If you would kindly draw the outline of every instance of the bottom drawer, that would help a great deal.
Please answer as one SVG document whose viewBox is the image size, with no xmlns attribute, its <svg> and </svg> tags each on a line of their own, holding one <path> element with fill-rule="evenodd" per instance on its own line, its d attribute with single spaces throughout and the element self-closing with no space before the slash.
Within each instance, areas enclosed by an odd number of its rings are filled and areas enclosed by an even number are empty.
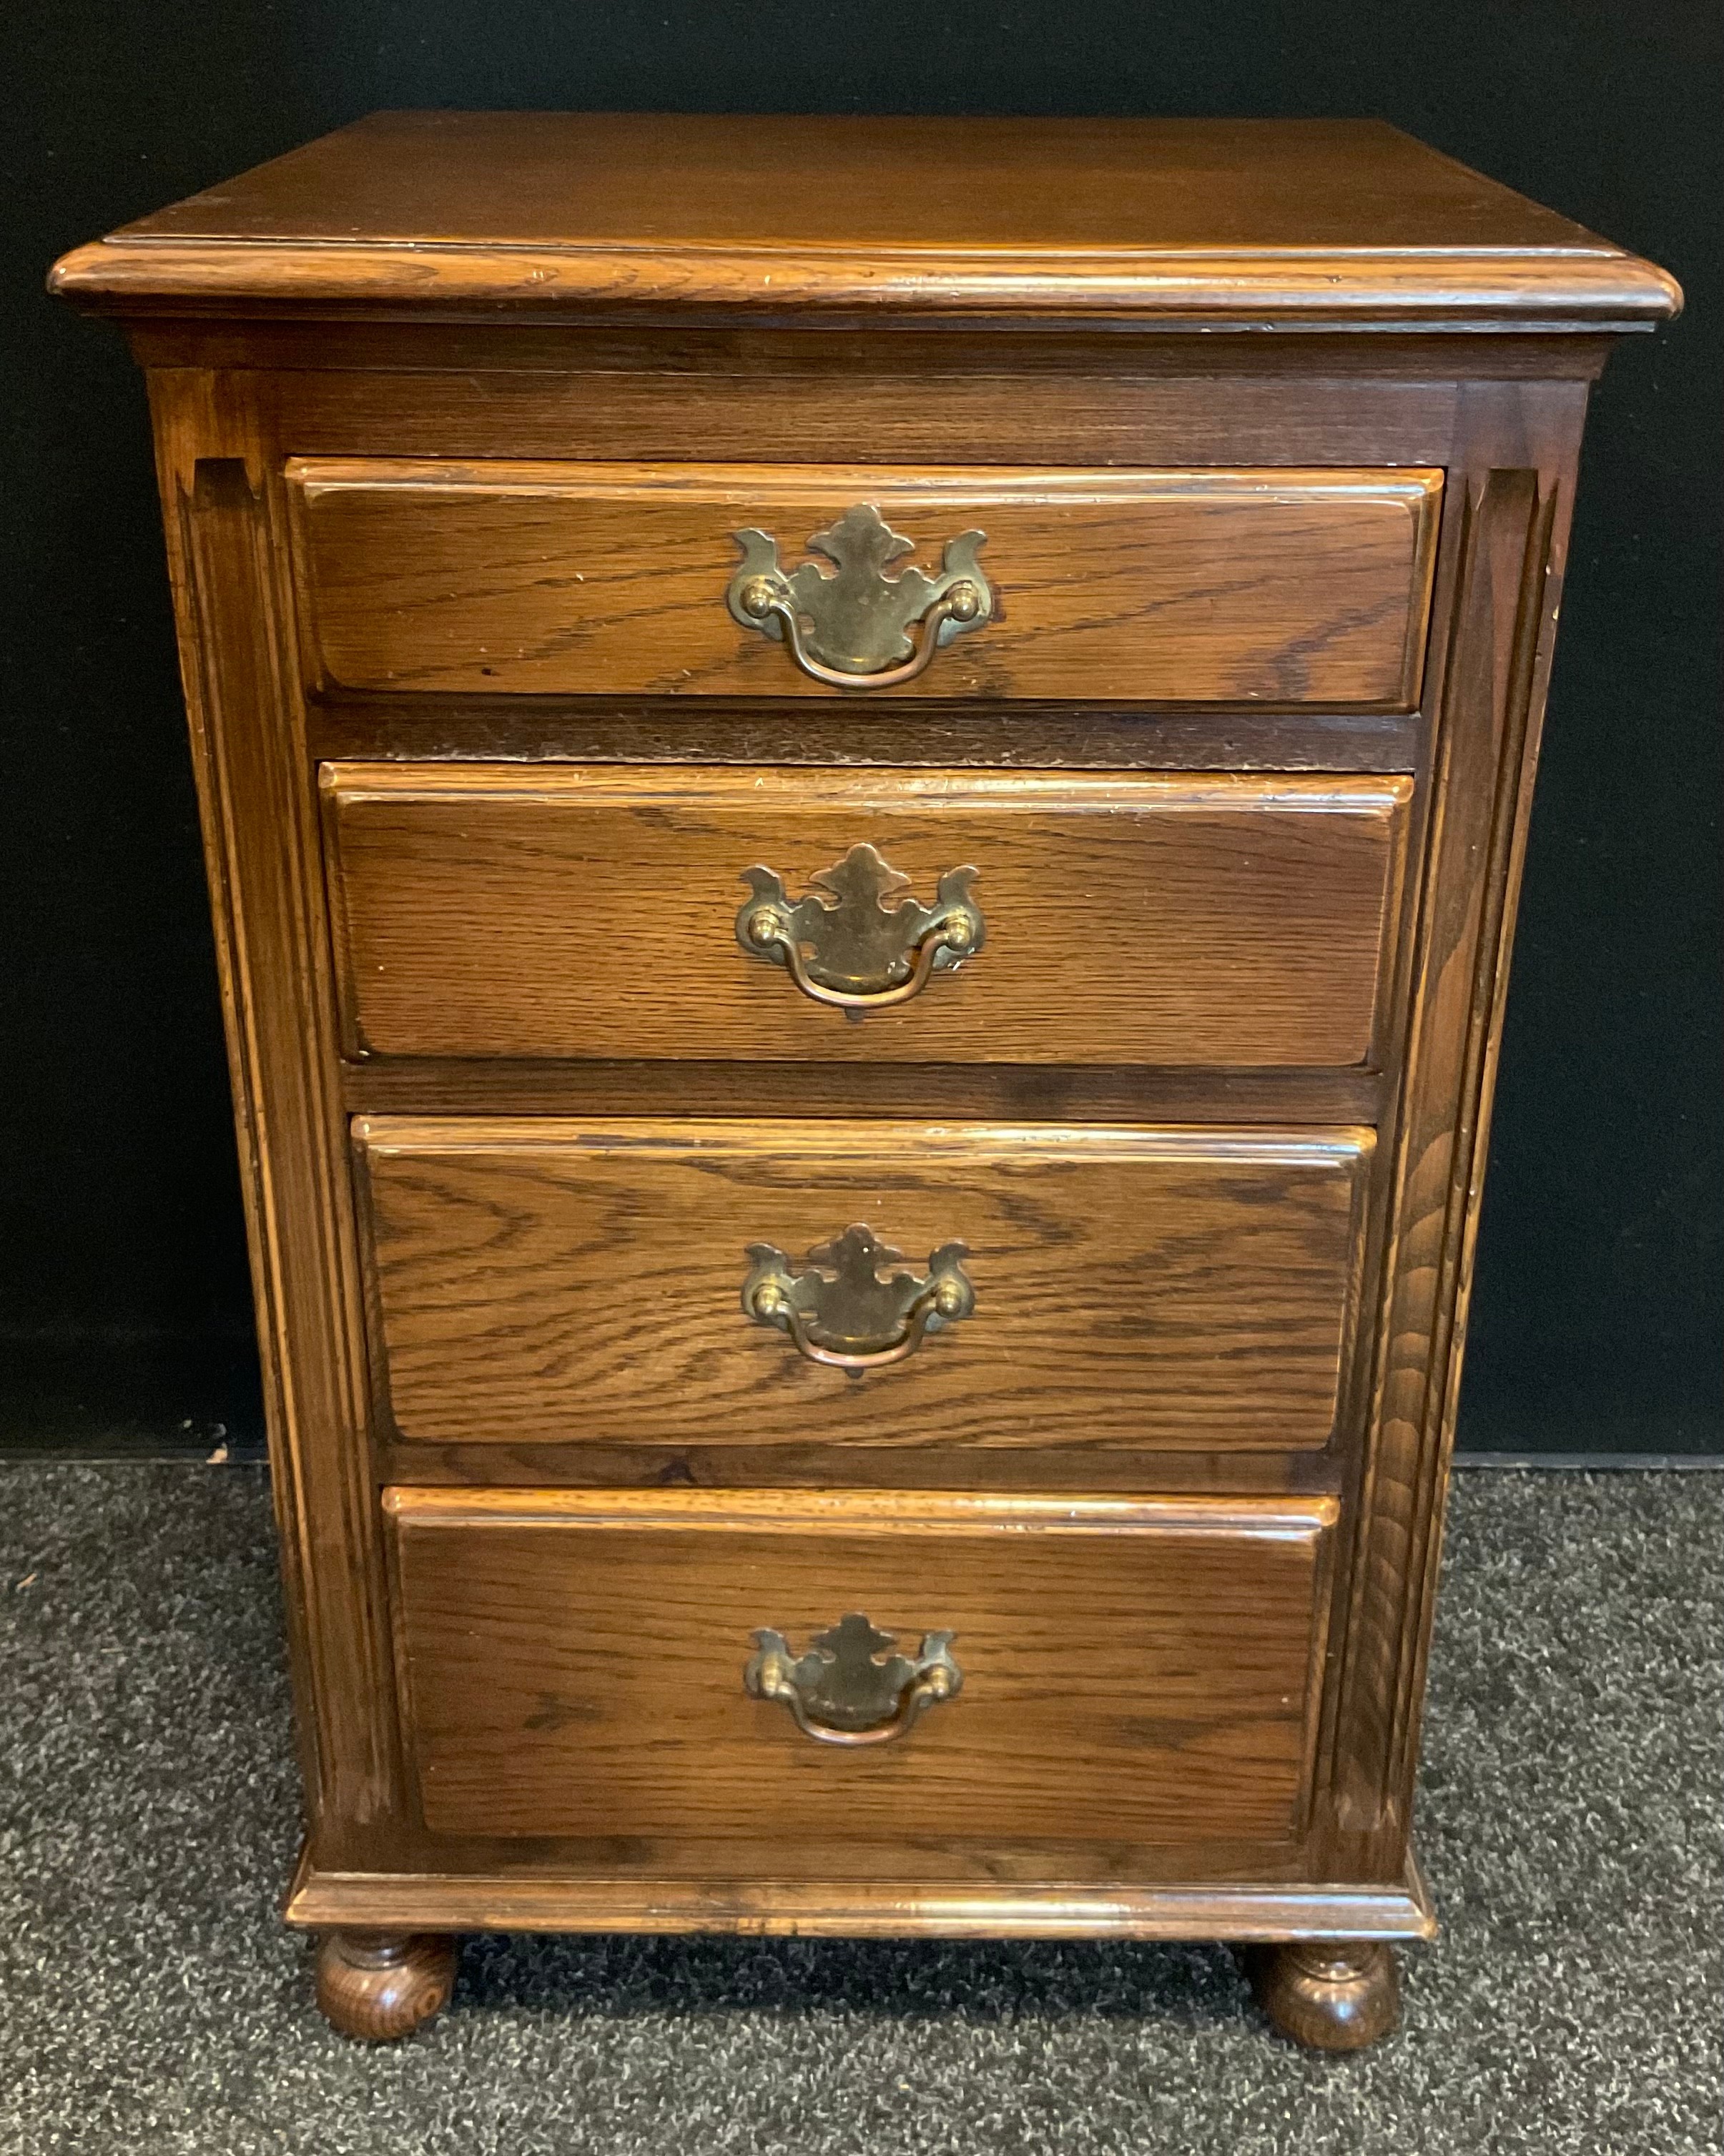
<svg viewBox="0 0 1724 2156">
<path fill-rule="evenodd" d="M 577 1491 L 396 1488 L 384 1495 L 394 1548 L 403 1715 L 426 1828 L 466 1835 L 682 1837 L 833 1848 L 833 1864 L 868 1870 L 867 1850 L 933 1836 L 949 1845 L 1104 1840 L 1139 1844 L 1292 1840 L 1301 1830 L 1314 1747 L 1335 1501 L 733 1491 Z"/>
</svg>

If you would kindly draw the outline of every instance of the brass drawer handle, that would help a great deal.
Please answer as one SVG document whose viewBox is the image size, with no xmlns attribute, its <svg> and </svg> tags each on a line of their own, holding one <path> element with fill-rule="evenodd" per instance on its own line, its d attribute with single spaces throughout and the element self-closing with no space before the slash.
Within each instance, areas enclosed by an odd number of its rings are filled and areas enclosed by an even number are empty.
<svg viewBox="0 0 1724 2156">
<path fill-rule="evenodd" d="M 978 872 L 973 866 L 955 867 L 940 875 L 933 907 L 902 895 L 910 878 L 889 865 L 872 845 L 856 844 L 841 861 L 811 876 L 810 893 L 792 903 L 777 872 L 758 864 L 742 875 L 753 894 L 736 915 L 735 935 L 745 953 L 786 968 L 800 993 L 817 1002 L 855 1014 L 890 1008 L 918 995 L 934 970 L 951 968 L 984 947 L 986 925 L 970 891 Z"/>
<path fill-rule="evenodd" d="M 788 1705 L 800 1730 L 819 1742 L 849 1746 L 879 1744 L 903 1738 L 929 1707 L 956 1696 L 962 1687 L 963 1674 L 949 1651 L 950 1630 L 924 1634 L 915 1659 L 888 1651 L 897 1645 L 894 1635 L 877 1630 L 865 1614 L 852 1611 L 831 1629 L 814 1637 L 809 1653 L 795 1657 L 783 1634 L 767 1628 L 754 1632 L 757 1650 L 744 1668 L 744 1687 L 750 1697 Z"/>
<path fill-rule="evenodd" d="M 882 1281 L 878 1268 L 898 1262 L 903 1253 L 881 1244 L 867 1226 L 857 1224 L 832 1242 L 810 1250 L 806 1270 L 794 1274 L 785 1251 L 765 1243 L 748 1245 L 750 1269 L 740 1295 L 743 1310 L 753 1322 L 787 1332 L 800 1353 L 811 1362 L 857 1373 L 900 1363 L 917 1350 L 926 1334 L 955 1323 L 973 1312 L 976 1295 L 960 1264 L 968 1251 L 962 1243 L 950 1242 L 932 1252 L 925 1279 L 899 1270 Z"/>
<path fill-rule="evenodd" d="M 903 686 L 924 672 L 939 647 L 960 633 L 983 626 L 994 612 L 994 594 L 975 557 L 986 535 L 973 529 L 945 542 L 940 576 L 934 579 L 913 567 L 889 577 L 887 565 L 914 551 L 915 542 L 893 531 L 872 504 L 851 507 L 827 530 L 811 536 L 808 549 L 835 565 L 831 573 L 810 560 L 787 572 L 780 565 L 776 539 L 754 527 L 733 534 L 744 557 L 727 589 L 728 609 L 739 625 L 785 641 L 795 665 L 812 680 L 835 688 L 881 690 Z M 908 633 L 920 624 L 919 644 Z"/>
</svg>

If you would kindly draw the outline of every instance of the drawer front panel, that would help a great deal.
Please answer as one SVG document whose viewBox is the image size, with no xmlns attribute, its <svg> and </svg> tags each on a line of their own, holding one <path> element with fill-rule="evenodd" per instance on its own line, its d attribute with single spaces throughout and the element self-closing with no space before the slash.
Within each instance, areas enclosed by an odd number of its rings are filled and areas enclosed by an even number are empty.
<svg viewBox="0 0 1724 2156">
<path fill-rule="evenodd" d="M 397 1566 L 397 1636 L 408 1740 L 427 1827 L 496 1835 L 677 1836 L 847 1849 L 862 1874 L 910 1832 L 961 1841 L 1190 1843 L 1296 1835 L 1309 1781 L 1334 1500 L 1150 1500 L 716 1492 L 621 1493 L 399 1489 L 385 1493 Z M 744 1676 L 763 1630 L 778 1632 L 794 1661 L 818 1651 L 836 1675 L 800 1671 L 792 1684 L 811 1730 L 784 1699 L 749 1696 Z M 852 1612 L 888 1635 L 911 1668 L 875 1676 L 859 1666 L 872 1643 L 825 1640 Z M 957 1689 L 915 1707 L 916 1670 L 944 1656 Z M 850 1743 L 831 1742 L 823 1716 L 847 1707 Z"/>
<path fill-rule="evenodd" d="M 1224 1452 L 1320 1448 L 1330 1440 L 1356 1322 L 1369 1132 L 1246 1132 L 867 1123 L 472 1122 L 370 1116 L 355 1122 L 382 1426 L 429 1442 L 1150 1447 Z M 743 1300 L 748 1286 L 807 1274 L 801 1333 Z M 917 1328 L 916 1297 L 953 1285 L 974 1306 L 926 1327 L 898 1360 L 879 1361 Z M 822 1348 L 872 1358 L 860 1376 L 809 1355 Z M 856 1227 L 903 1256 L 870 1259 Z M 920 1285 L 883 1299 L 896 1275 Z"/>
<path fill-rule="evenodd" d="M 1410 779 L 1033 773 L 337 764 L 322 767 L 327 858 L 349 1053 L 463 1058 L 694 1058 L 860 1062 L 1348 1067 L 1373 1060 L 1405 849 Z M 929 973 L 919 993 L 855 1021 L 800 989 L 789 971 L 738 940 L 755 868 L 777 877 L 785 900 L 836 932 L 806 947 L 815 965 L 905 901 L 931 914 L 954 870 L 975 870 L 966 891 L 984 927 L 980 947 Z M 871 950 L 857 977 L 884 988 L 889 974 Z M 878 857 L 871 883 L 856 881 L 857 847 Z"/>
<path fill-rule="evenodd" d="M 1442 475 L 1436 470 L 908 471 L 901 468 L 584 465 L 299 459 L 290 464 L 307 675 L 322 689 L 474 694 L 787 696 L 841 695 L 798 669 L 785 641 L 732 618 L 726 592 L 744 556 L 738 532 L 765 532 L 786 572 L 810 560 L 806 542 L 859 505 L 870 505 L 915 551 L 852 570 L 883 585 L 912 570 L 938 578 L 947 541 L 983 531 L 975 562 L 998 598 L 989 619 L 951 638 L 915 680 L 874 693 L 953 698 L 1357 705 L 1408 709 L 1418 698 Z"/>
</svg>

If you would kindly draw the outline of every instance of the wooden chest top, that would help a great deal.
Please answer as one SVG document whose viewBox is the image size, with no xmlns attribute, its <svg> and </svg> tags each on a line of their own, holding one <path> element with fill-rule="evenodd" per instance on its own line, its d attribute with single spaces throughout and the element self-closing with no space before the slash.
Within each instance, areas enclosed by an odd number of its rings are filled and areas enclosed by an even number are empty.
<svg viewBox="0 0 1724 2156">
<path fill-rule="evenodd" d="M 1380 122 L 1369 121 L 934 119 L 424 111 L 378 113 L 82 248 L 58 266 L 54 287 L 97 307 L 156 311 L 164 301 L 244 312 L 337 303 L 363 309 L 717 309 L 761 316 L 810 308 L 865 315 L 1060 316 L 1293 326 L 1392 321 L 1397 326 L 1640 327 L 1674 311 L 1680 295 L 1665 273 Z"/>
</svg>

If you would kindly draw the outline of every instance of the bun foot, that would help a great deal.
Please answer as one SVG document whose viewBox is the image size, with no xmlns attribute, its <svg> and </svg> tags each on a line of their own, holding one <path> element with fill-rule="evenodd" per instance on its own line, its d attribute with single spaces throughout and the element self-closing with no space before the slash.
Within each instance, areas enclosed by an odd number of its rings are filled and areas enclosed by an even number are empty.
<svg viewBox="0 0 1724 2156">
<path fill-rule="evenodd" d="M 404 2037 L 446 2005 L 452 1987 L 457 1958 L 456 1940 L 445 1936 L 341 1931 L 322 1936 L 316 1961 L 316 1994 L 318 2005 L 332 2025 L 344 2035 L 364 2041 L 383 2041 Z"/>
<path fill-rule="evenodd" d="M 1287 2035 L 1306 2046 L 1332 2052 L 1353 2051 L 1371 2044 L 1394 2027 L 1399 2016 L 1399 1984 L 1392 1950 L 1382 1942 L 1311 1941 L 1256 1948 L 1248 1955 L 1248 1968 L 1255 1997 L 1273 2023 Z"/>
</svg>

